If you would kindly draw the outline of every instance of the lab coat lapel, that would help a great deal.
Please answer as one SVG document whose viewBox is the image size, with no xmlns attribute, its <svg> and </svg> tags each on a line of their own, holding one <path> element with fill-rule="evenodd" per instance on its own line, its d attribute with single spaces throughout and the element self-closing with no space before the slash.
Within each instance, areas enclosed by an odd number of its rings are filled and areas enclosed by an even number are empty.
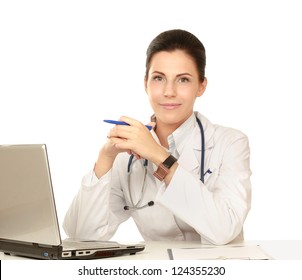
<svg viewBox="0 0 302 280">
<path fill-rule="evenodd" d="M 196 139 L 195 141 L 196 136 L 198 138 L 196 131 L 199 131 L 198 125 L 197 127 L 195 127 L 193 132 L 184 146 L 184 147 L 178 159 L 178 163 L 187 170 L 189 171 L 193 171 L 199 167 L 199 162 L 194 151 L 194 144 L 196 140 L 198 141 L 198 139 Z M 200 140 L 200 135 L 199 138 Z"/>
<path fill-rule="evenodd" d="M 185 145 L 183 150 L 180 154 L 178 161 L 181 165 L 189 171 L 193 171 L 199 169 L 200 165 L 201 151 L 201 133 L 198 125 L 196 125 L 191 136 Z M 205 139 L 205 149 L 206 153 L 205 158 L 206 164 L 208 160 L 207 157 L 207 151 L 214 147 L 214 141 L 213 137 L 215 130 L 215 126 L 204 117 L 200 114 L 196 117 L 198 117 L 202 123 L 204 131 Z"/>
</svg>

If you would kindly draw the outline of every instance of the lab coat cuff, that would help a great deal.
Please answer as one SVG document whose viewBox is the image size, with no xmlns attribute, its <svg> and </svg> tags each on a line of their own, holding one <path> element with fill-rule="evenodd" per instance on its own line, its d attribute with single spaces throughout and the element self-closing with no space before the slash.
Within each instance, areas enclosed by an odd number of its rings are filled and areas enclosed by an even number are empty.
<svg viewBox="0 0 302 280">
<path fill-rule="evenodd" d="M 155 201 L 159 201 L 162 196 L 163 196 L 165 192 L 167 187 L 165 183 L 163 182 L 162 182 L 158 189 L 157 195 L 156 196 Z"/>
<path fill-rule="evenodd" d="M 166 191 L 169 186 L 167 186 L 163 181 L 162 183 L 159 187 L 156 197 L 156 201 L 159 202 L 160 202 L 160 201 L 164 195 Z M 179 169 L 180 171 L 180 166 L 178 166 L 171 180 L 169 185 L 173 185 L 175 180 L 176 180 L 177 183 L 181 177 L 182 176 L 178 177 Z M 177 178 L 179 179 L 174 179 L 176 178 L 179 177 Z M 180 174 L 181 176 L 181 173 Z"/>
<path fill-rule="evenodd" d="M 168 186 L 163 182 L 160 186 L 157 193 L 156 200 L 158 202 L 161 204 L 161 200 L 162 202 L 165 196 L 166 191 L 171 187 L 173 187 L 174 182 L 180 182 L 181 178 L 181 174 L 180 167 L 179 165 L 177 169 L 176 169 L 174 174 L 171 180 L 169 185 Z M 178 175 L 179 173 L 180 175 Z"/>
</svg>

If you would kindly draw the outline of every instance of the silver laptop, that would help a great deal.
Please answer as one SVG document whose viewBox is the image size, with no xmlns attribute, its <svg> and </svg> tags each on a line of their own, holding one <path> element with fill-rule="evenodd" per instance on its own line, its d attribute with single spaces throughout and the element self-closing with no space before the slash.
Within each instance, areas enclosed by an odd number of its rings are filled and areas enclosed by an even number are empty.
<svg viewBox="0 0 302 280">
<path fill-rule="evenodd" d="M 112 257 L 128 254 L 132 254 L 144 250 L 144 244 L 124 245 L 114 242 L 83 241 L 61 240 L 49 167 L 47 152 L 45 144 L 35 144 L 33 145 L 0 145 L 0 251 L 9 254 L 41 259 L 88 259 Z"/>
</svg>

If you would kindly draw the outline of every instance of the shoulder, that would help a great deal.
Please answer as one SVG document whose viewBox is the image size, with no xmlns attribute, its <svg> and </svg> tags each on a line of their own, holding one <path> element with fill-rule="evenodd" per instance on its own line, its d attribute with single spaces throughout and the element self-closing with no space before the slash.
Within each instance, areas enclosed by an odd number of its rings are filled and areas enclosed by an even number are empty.
<svg viewBox="0 0 302 280">
<path fill-rule="evenodd" d="M 214 126 L 215 128 L 215 137 L 218 141 L 218 139 L 228 141 L 234 141 L 238 139 L 248 139 L 247 135 L 240 130 L 233 128 L 215 124 Z"/>
<path fill-rule="evenodd" d="M 208 119 L 206 117 L 199 113 L 197 113 L 197 117 L 201 120 L 202 124 L 203 124 L 206 141 L 213 144 L 214 145 L 218 143 L 230 144 L 238 141 L 241 140 L 248 142 L 248 138 L 246 134 L 240 130 L 235 128 L 225 126 L 218 124 L 214 124 Z"/>
</svg>

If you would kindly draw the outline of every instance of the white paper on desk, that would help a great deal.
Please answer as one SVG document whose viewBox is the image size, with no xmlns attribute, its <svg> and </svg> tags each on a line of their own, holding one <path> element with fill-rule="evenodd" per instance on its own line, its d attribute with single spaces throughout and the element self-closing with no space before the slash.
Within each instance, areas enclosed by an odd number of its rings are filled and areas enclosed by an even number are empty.
<svg viewBox="0 0 302 280">
<path fill-rule="evenodd" d="M 179 260 L 225 260 L 229 259 L 254 260 L 266 260 L 271 259 L 262 249 L 259 245 L 255 245 L 251 246 L 226 246 L 190 248 L 180 248 L 168 249 L 170 259 Z"/>
</svg>

